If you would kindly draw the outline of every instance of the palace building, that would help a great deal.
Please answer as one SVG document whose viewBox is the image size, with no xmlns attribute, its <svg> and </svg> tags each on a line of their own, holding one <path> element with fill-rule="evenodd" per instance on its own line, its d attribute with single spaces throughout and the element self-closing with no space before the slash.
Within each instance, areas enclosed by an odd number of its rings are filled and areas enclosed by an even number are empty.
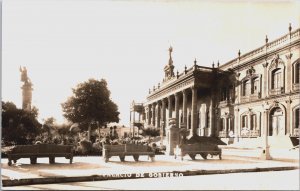
<svg viewBox="0 0 300 191">
<path fill-rule="evenodd" d="M 145 103 L 136 105 L 133 101 L 132 109 L 133 113 L 137 109 L 139 116 L 139 125 L 143 124 L 144 127 L 152 127 L 159 128 L 161 133 L 161 138 L 166 138 L 170 119 L 174 121 L 176 127 L 181 128 L 185 128 L 190 136 L 194 135 L 219 137 L 224 141 L 231 140 L 233 144 L 245 144 L 253 146 L 260 146 L 264 141 L 263 137 L 268 135 L 270 146 L 292 146 L 290 137 L 299 137 L 299 119 L 300 97 L 299 93 L 300 49 L 300 29 L 292 31 L 292 27 L 289 26 L 288 34 L 270 42 L 266 36 L 265 42 L 262 46 L 245 54 L 238 53 L 238 57 L 222 65 L 217 64 L 210 67 L 198 66 L 196 59 L 193 66 L 188 68 L 186 66 L 183 72 L 174 73 L 174 67 L 172 57 L 173 50 L 170 46 L 169 53 L 169 60 L 164 69 L 165 75 L 161 83 L 154 87 L 150 90 Z M 135 121 L 131 120 L 132 126 L 135 126 Z"/>
</svg>

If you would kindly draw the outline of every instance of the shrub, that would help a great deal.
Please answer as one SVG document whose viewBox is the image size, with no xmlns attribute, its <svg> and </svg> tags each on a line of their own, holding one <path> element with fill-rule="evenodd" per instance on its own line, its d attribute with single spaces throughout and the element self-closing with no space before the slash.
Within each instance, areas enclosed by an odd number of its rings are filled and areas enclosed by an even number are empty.
<svg viewBox="0 0 300 191">
<path fill-rule="evenodd" d="M 97 153 L 96 154 L 102 153 L 102 144 L 99 140 L 95 140 L 97 141 L 92 145 L 93 149 L 93 153 Z"/>
<path fill-rule="evenodd" d="M 91 142 L 87 140 L 83 140 L 81 141 L 80 142 L 79 151 L 81 151 L 83 155 L 84 154 L 88 154 L 92 153 L 93 149 L 93 147 L 92 142 Z"/>
</svg>

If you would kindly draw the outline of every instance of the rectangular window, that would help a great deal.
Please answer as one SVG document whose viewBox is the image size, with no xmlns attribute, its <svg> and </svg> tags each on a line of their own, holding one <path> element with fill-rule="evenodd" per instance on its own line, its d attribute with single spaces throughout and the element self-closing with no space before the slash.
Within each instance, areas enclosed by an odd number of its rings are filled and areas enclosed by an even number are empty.
<svg viewBox="0 0 300 191">
<path fill-rule="evenodd" d="M 247 115 L 243 115 L 245 116 L 242 116 L 242 128 L 247 128 L 248 126 Z"/>
<path fill-rule="evenodd" d="M 221 118 L 220 121 L 220 131 L 223 131 L 224 129 L 224 118 Z"/>
<path fill-rule="evenodd" d="M 294 75 L 294 83 L 297 83 L 298 85 L 300 76 L 299 73 L 300 75 L 300 65 L 299 61 L 296 65 L 295 63 L 294 72 L 295 70 Z"/>
<path fill-rule="evenodd" d="M 243 96 L 249 95 L 251 91 L 251 87 L 250 80 L 248 80 L 244 82 L 243 85 Z"/>
<path fill-rule="evenodd" d="M 250 93 L 254 94 L 257 94 L 259 89 L 259 80 L 260 79 L 257 78 L 253 79 L 252 84 L 252 92 Z"/>
<path fill-rule="evenodd" d="M 256 114 L 252 114 L 251 117 L 251 122 L 250 120 L 251 125 L 250 129 L 253 130 L 255 130 L 257 126 Z"/>
<path fill-rule="evenodd" d="M 281 88 L 281 84 L 283 83 L 282 80 L 282 74 L 281 69 L 277 69 L 273 71 L 272 74 L 272 83 L 271 85 L 272 89 L 277 89 Z"/>
</svg>

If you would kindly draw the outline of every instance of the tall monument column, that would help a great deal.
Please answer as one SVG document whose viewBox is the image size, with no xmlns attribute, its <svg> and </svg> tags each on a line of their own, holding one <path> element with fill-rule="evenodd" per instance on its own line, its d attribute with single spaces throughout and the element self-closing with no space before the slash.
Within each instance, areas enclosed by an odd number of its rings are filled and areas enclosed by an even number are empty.
<svg viewBox="0 0 300 191">
<path fill-rule="evenodd" d="M 22 109 L 30 111 L 31 109 L 32 97 L 32 93 L 33 87 L 32 89 L 32 84 L 28 76 L 27 75 L 27 71 L 26 67 L 20 67 L 21 77 L 21 81 L 24 82 L 23 86 L 21 87 L 22 91 Z"/>
</svg>

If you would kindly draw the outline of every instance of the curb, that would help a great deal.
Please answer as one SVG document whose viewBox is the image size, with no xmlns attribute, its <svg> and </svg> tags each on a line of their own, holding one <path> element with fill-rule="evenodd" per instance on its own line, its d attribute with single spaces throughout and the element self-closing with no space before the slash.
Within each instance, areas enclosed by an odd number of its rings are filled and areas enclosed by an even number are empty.
<svg viewBox="0 0 300 191">
<path fill-rule="evenodd" d="M 272 161 L 290 162 L 293 163 L 299 163 L 300 159 L 299 161 L 299 157 L 298 159 L 288 158 L 283 158 L 275 157 L 275 158 L 271 156 L 272 157 Z M 252 159 L 261 160 L 260 157 L 256 156 L 249 156 L 235 155 L 227 153 L 222 153 L 223 156 L 226 156 L 238 158 L 248 158 Z"/>
<path fill-rule="evenodd" d="M 141 173 L 121 174 L 99 175 L 84 176 L 70 177 L 57 177 L 41 178 L 37 178 L 6 180 L 2 180 L 2 187 L 13 186 L 27 185 L 40 184 L 53 184 L 58 183 L 75 182 L 98 181 L 112 180 L 127 179 L 150 178 L 172 177 L 191 176 L 199 175 L 218 174 L 238 173 L 245 172 L 258 172 L 273 171 L 277 171 L 292 170 L 299 169 L 299 166 L 289 166 L 287 167 L 279 167 L 259 168 L 237 169 L 215 170 L 197 170 L 189 171 L 191 170 L 183 171 L 157 172 L 149 173 Z"/>
</svg>

